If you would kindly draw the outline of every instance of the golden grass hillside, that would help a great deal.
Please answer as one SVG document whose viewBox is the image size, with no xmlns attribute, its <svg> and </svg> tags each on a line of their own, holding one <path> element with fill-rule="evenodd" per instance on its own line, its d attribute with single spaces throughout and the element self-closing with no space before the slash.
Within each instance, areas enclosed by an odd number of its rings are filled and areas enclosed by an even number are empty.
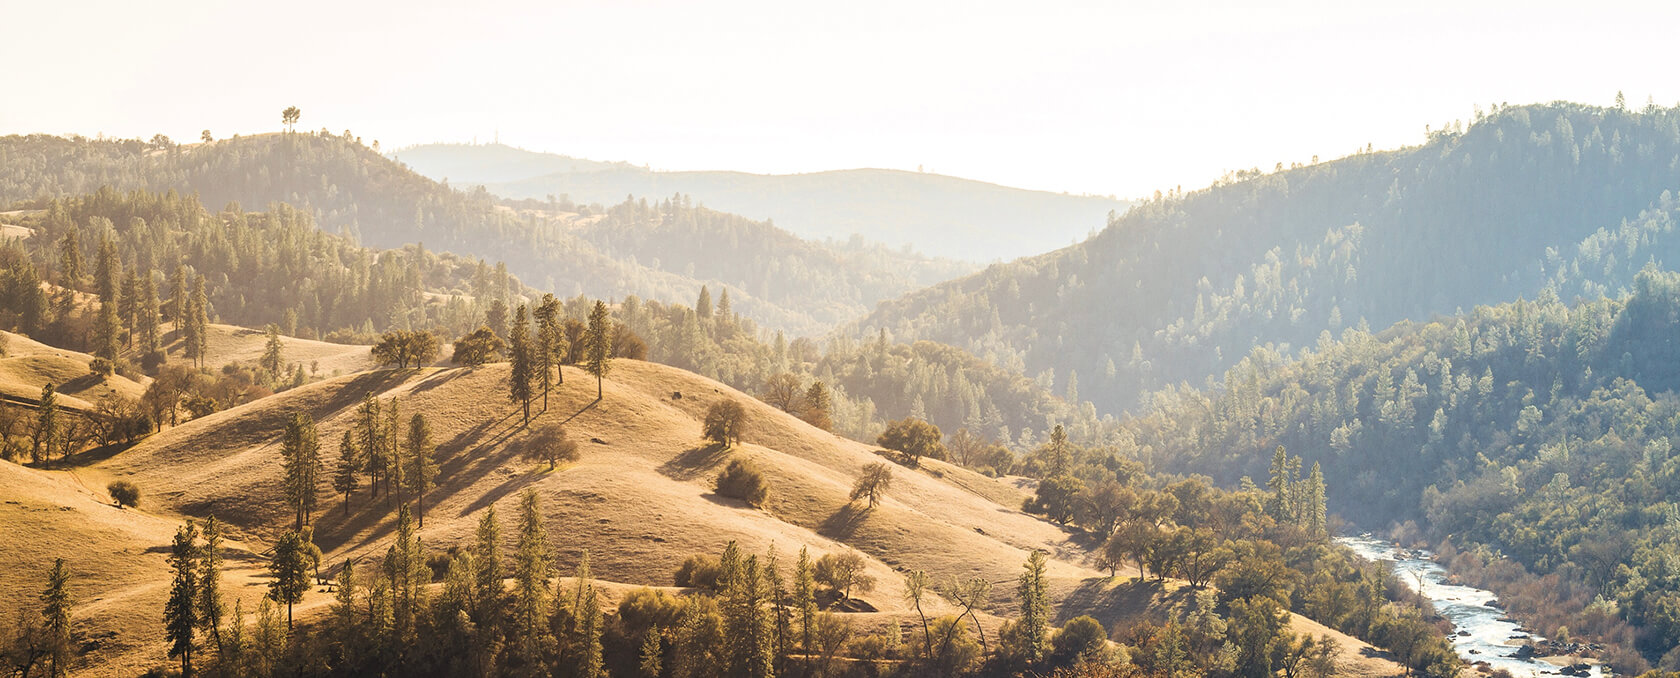
<svg viewBox="0 0 1680 678">
<path fill-rule="evenodd" d="M 902 599 L 902 572 L 925 569 L 936 580 L 980 575 L 996 583 L 990 614 L 1014 615 L 1013 583 L 1030 550 L 1046 550 L 1058 621 L 1089 613 L 1109 624 L 1140 615 L 1165 614 L 1182 596 L 1171 583 L 1125 584 L 1091 568 L 1088 552 L 1060 528 L 1018 511 L 1024 494 L 1015 485 L 933 461 L 916 470 L 894 465 L 894 484 L 881 505 L 871 511 L 847 498 L 861 467 L 881 459 L 873 447 L 829 434 L 725 386 L 673 367 L 618 360 L 598 402 L 593 379 L 571 367 L 533 424 L 562 421 L 580 448 L 580 459 L 553 470 L 518 456 L 526 431 L 504 388 L 508 366 L 374 370 L 313 383 L 167 430 L 76 474 L 96 488 L 117 477 L 134 481 L 146 495 L 147 509 L 168 518 L 132 541 L 166 549 L 175 519 L 216 515 L 257 551 L 292 522 L 281 496 L 280 436 L 292 411 L 309 412 L 318 423 L 324 461 L 329 470 L 338 458 L 338 442 L 365 394 L 400 402 L 404 418 L 418 411 L 429 419 L 441 469 L 437 488 L 428 494 L 421 537 L 429 551 L 469 542 L 482 512 L 495 506 L 511 552 L 518 495 L 528 486 L 539 492 L 561 574 L 568 574 L 587 547 L 596 574 L 612 592 L 639 585 L 670 586 L 674 569 L 692 553 L 718 553 L 732 539 L 749 552 L 775 551 L 789 569 L 801 546 L 817 555 L 853 548 L 865 556 L 878 587 L 859 596 L 879 612 L 851 615 L 867 627 L 904 622 L 913 611 Z M 383 498 L 371 501 L 364 485 L 345 510 L 342 498 L 323 488 L 314 525 L 329 565 L 383 555 L 393 531 L 394 513 Z M 96 652 L 89 675 L 117 675 L 116 668 L 163 662 L 159 598 L 130 594 L 113 605 L 131 607 L 134 633 L 154 639 L 113 654 Z M 772 494 L 762 511 L 712 493 L 714 477 L 733 458 L 747 458 L 771 480 Z M 701 422 L 708 407 L 726 397 L 741 402 L 748 412 L 742 444 L 723 449 L 702 440 Z M 1365 676 L 1399 673 L 1395 666 L 1349 653 L 1348 672 Z M 17 558 L 18 571 L 45 572 L 51 548 Z M 127 590 L 100 577 L 87 593 L 108 598 Z M 16 517 L 33 530 L 51 529 L 43 513 Z M 327 603 L 327 594 L 315 592 L 299 614 Z M 137 579 L 163 581 L 151 565 L 134 573 Z M 70 538 L 56 548 L 80 549 L 83 540 Z M 930 613 L 951 611 L 937 601 Z M 999 619 L 986 617 L 989 634 Z"/>
<path fill-rule="evenodd" d="M 39 399 L 43 387 L 49 383 L 54 385 L 61 406 L 73 409 L 91 410 L 114 396 L 135 400 L 141 396 L 150 380 L 145 377 L 135 380 L 119 375 L 101 376 L 92 372 L 90 364 L 94 357 L 87 354 L 54 347 L 33 340 L 23 335 L 1 331 L 7 341 L 5 355 L 0 357 L 0 394 L 32 401 Z"/>
<path fill-rule="evenodd" d="M 340 344 L 292 337 L 282 335 L 281 339 L 283 346 L 282 356 L 288 366 L 301 363 L 310 376 L 328 376 L 358 372 L 373 367 L 369 346 Z M 210 324 L 204 364 L 215 369 L 231 362 L 256 364 L 266 348 L 266 334 L 261 330 L 229 325 Z M 171 360 L 182 360 L 183 343 L 171 324 L 166 324 L 164 339 L 167 343 L 166 350 Z"/>
</svg>

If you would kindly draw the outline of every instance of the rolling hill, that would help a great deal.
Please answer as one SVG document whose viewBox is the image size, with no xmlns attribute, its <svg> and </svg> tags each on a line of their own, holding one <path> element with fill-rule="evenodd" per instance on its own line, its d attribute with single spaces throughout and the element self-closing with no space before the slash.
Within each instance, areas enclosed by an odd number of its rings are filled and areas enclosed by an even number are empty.
<svg viewBox="0 0 1680 678">
<path fill-rule="evenodd" d="M 1206 189 L 1142 204 L 1112 221 L 1098 236 L 1072 247 L 1003 264 L 884 303 L 850 330 L 863 337 L 883 328 L 900 340 L 926 339 L 956 345 L 1005 365 L 1016 363 L 1058 390 L 1076 381 L 1080 397 L 1111 413 L 1138 405 L 1148 392 L 1182 383 L 1199 385 L 1263 345 L 1286 355 L 1350 327 L 1379 327 L 1521 298 L 1590 298 L 1631 288 L 1634 274 L 1647 263 L 1675 262 L 1680 246 L 1673 229 L 1674 189 L 1680 185 L 1680 109 L 1623 110 L 1559 104 L 1501 108 L 1464 128 L 1440 130 L 1426 144 L 1269 173 L 1242 172 Z"/>
<path fill-rule="evenodd" d="M 508 366 L 375 370 L 325 380 L 185 423 L 93 464 L 67 472 L 47 472 L 0 463 L 7 485 L 28 488 L 20 500 L 0 506 L 8 532 L 73 534 L 33 549 L 0 551 L 0 572 L 41 572 L 56 554 L 68 557 L 77 573 L 73 591 L 99 612 L 78 622 L 79 636 L 108 639 L 88 650 L 84 676 L 125 675 L 136 667 L 164 661 L 160 626 L 154 617 L 165 595 L 161 557 L 177 519 L 214 515 L 229 523 L 236 538 L 256 552 L 289 523 L 281 496 L 279 438 L 285 419 L 296 410 L 315 416 L 329 467 L 336 455 L 336 441 L 364 396 L 399 400 L 404 412 L 425 412 L 433 424 L 442 474 L 428 501 L 421 537 L 430 551 L 468 542 L 481 512 L 494 505 L 505 522 L 515 515 L 519 492 L 529 487 L 539 492 L 562 572 L 567 572 L 586 547 L 612 601 L 638 586 L 668 586 L 670 573 L 691 553 L 717 553 L 731 539 L 753 554 L 773 550 L 788 562 L 801 546 L 819 553 L 856 550 L 881 586 L 861 598 L 877 611 L 850 614 L 863 626 L 897 625 L 913 612 L 902 597 L 900 572 L 922 568 L 938 579 L 959 575 L 1011 582 L 1030 549 L 1046 550 L 1057 621 L 1089 613 L 1109 624 L 1123 619 L 1168 616 L 1185 596 L 1174 583 L 1120 584 L 1093 569 L 1089 554 L 1066 531 L 1017 510 L 1024 495 L 1019 486 L 930 460 L 919 471 L 895 466 L 896 480 L 882 505 L 870 511 L 846 499 L 853 478 L 864 464 L 880 459 L 871 447 L 832 436 L 718 383 L 670 367 L 621 360 L 598 402 L 585 374 L 571 370 L 539 420 L 563 420 L 582 448 L 580 458 L 553 471 L 517 458 L 523 438 L 515 408 L 498 397 Z M 328 564 L 382 554 L 393 530 L 391 509 L 359 491 L 346 512 L 341 498 L 323 494 L 315 530 Z M 771 499 L 761 511 L 712 493 L 711 478 L 732 458 L 750 459 L 772 481 Z M 722 449 L 701 441 L 699 419 L 721 397 L 741 401 L 748 409 L 742 444 Z M 1348 675 L 1390 675 L 1398 669 L 1355 640 L 1331 634 L 1349 648 L 1342 657 Z M 143 510 L 115 510 L 93 488 L 119 477 L 139 484 L 145 497 Z M 256 593 L 241 546 L 234 551 L 228 583 L 243 597 Z M 986 612 L 1008 616 L 1014 607 L 1007 587 L 1001 584 Z M 301 607 L 306 619 L 330 597 L 314 591 Z M 21 595 L 33 583 L 9 578 L 0 593 Z M 1295 619 L 1296 629 L 1325 632 L 1307 620 Z M 999 616 L 982 617 L 995 630 Z"/>
<path fill-rule="evenodd" d="M 466 185 L 482 185 L 497 195 L 514 199 L 537 199 L 564 195 L 577 202 L 611 205 L 630 195 L 653 200 L 683 193 L 714 209 L 769 221 L 805 239 L 845 241 L 855 236 L 896 247 L 907 247 L 938 257 L 983 262 L 1040 253 L 1086 238 L 1113 212 L 1124 212 L 1130 203 L 1110 198 L 1032 191 L 936 174 L 883 169 L 856 169 L 785 175 L 768 175 L 721 171 L 661 172 L 622 163 L 603 163 L 517 149 L 502 145 L 429 144 L 403 149 L 390 155 L 427 176 Z"/>
<path fill-rule="evenodd" d="M 457 191 L 387 159 L 350 136 L 308 133 L 243 136 L 194 145 L 33 135 L 0 137 L 0 208 L 20 203 L 44 209 L 48 198 L 77 198 L 110 186 L 119 194 L 144 189 L 161 195 L 155 202 L 191 202 L 191 192 L 209 206 L 236 204 L 259 210 L 281 202 L 300 210 L 320 230 L 349 236 L 350 243 L 392 251 L 421 244 L 430 250 L 501 263 L 526 284 L 566 297 L 620 298 L 630 294 L 670 302 L 693 303 L 704 284 L 715 294 L 730 287 L 737 311 L 767 327 L 802 334 L 819 334 L 872 308 L 877 301 L 973 270 L 970 266 L 902 252 L 882 253 L 876 248 L 801 242 L 769 223 L 709 211 L 675 225 L 650 212 L 640 221 L 620 222 L 626 231 L 606 241 L 586 228 L 596 219 L 555 209 L 513 209 L 482 190 Z M 772 261 L 763 260 L 761 252 L 774 248 L 786 250 Z M 6 234 L 24 233 L 8 216 Z M 631 230 L 651 235 L 631 240 Z"/>
</svg>

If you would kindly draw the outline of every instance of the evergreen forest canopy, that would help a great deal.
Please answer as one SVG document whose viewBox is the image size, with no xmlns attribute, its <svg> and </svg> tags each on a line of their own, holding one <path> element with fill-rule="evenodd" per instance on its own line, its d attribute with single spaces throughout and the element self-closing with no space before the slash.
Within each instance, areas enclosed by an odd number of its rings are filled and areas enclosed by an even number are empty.
<svg viewBox="0 0 1680 678">
<path fill-rule="evenodd" d="M 698 208 L 682 197 L 650 206 L 645 200 L 624 204 L 600 224 L 605 207 L 557 200 L 509 208 L 481 188 L 468 192 L 435 182 L 379 155 L 350 133 L 271 133 L 181 146 L 160 135 L 149 141 L 25 136 L 0 137 L 0 205 L 87 194 L 108 186 L 120 191 L 193 192 L 209 205 L 286 203 L 311 215 L 322 229 L 341 233 L 366 246 L 393 249 L 415 244 L 506 264 L 511 272 L 539 288 L 565 296 L 616 298 L 631 294 L 667 301 L 694 299 L 703 284 L 733 287 L 737 311 L 768 326 L 804 334 L 820 333 L 865 311 L 880 300 L 968 271 L 967 266 L 856 243 L 833 247 L 801 241 L 770 225 Z"/>
<path fill-rule="evenodd" d="M 1088 237 L 1110 213 L 1125 211 L 1131 203 L 1109 197 L 1074 195 L 1019 189 L 938 174 L 880 169 L 857 169 L 785 175 L 768 175 L 722 171 L 656 171 L 623 163 L 604 163 L 512 148 L 504 145 L 429 144 L 400 150 L 393 155 L 426 176 L 465 185 L 483 185 L 496 195 L 514 199 L 541 199 L 547 196 L 568 195 L 575 201 L 608 204 L 629 195 L 650 199 L 677 193 L 699 196 L 714 209 L 772 221 L 808 240 L 843 242 L 860 238 L 948 258 L 977 262 L 1008 260 L 1061 247 Z"/>
<path fill-rule="evenodd" d="M 1311 166 L 1240 172 L 1205 190 L 1166 195 L 1136 206 L 1091 240 L 1042 256 L 1010 262 L 885 303 L 850 330 L 861 337 L 883 328 L 899 341 L 925 339 L 948 343 L 1003 365 L 1016 365 L 1055 391 L 1077 381 L 1079 395 L 1107 413 L 1136 407 L 1149 392 L 1182 382 L 1200 385 L 1261 345 L 1283 354 L 1314 344 L 1322 333 L 1448 315 L 1470 307 L 1538 296 L 1548 288 L 1562 300 L 1614 296 L 1631 289 L 1634 274 L 1646 264 L 1673 261 L 1680 249 L 1673 227 L 1674 190 L 1680 182 L 1680 109 L 1631 110 L 1559 104 L 1498 108 L 1467 126 L 1436 130 L 1425 145 L 1394 151 L 1368 152 Z"/>
<path fill-rule="evenodd" d="M 1636 648 L 1664 668 L 1680 667 L 1680 503 L 1680 392 L 1680 274 L 1647 269 L 1634 276 L 1632 296 L 1564 305 L 1553 297 L 1476 309 L 1468 315 L 1419 324 L 1403 323 L 1376 335 L 1351 328 L 1290 360 L 1263 346 L 1238 362 L 1212 391 L 1169 390 L 1154 397 L 1150 413 L 1122 422 L 1125 454 L 1165 470 L 1210 473 L 1226 484 L 1267 473 L 1266 461 L 1280 444 L 1324 469 L 1333 510 L 1364 526 L 1416 521 L 1409 535 L 1425 537 L 1469 558 L 1454 566 L 1500 594 L 1501 603 L 1545 621 L 1542 634 L 1564 629 Z"/>
</svg>

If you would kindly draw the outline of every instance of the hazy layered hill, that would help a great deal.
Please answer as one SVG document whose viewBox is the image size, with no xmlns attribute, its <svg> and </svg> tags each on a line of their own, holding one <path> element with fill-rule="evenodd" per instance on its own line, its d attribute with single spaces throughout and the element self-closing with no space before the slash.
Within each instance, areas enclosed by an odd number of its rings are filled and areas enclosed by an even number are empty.
<svg viewBox="0 0 1680 678">
<path fill-rule="evenodd" d="M 730 287 L 735 311 L 768 327 L 804 334 L 820 333 L 863 313 L 879 301 L 971 270 L 965 265 L 864 246 L 835 247 L 802 241 L 768 223 L 685 206 L 681 214 L 638 211 L 636 218 L 607 217 L 616 229 L 608 238 L 598 232 L 600 215 L 548 209 L 511 209 L 483 191 L 459 191 L 408 170 L 346 135 L 299 133 L 242 137 L 188 146 L 156 141 L 17 136 L 0 138 L 0 204 L 90 193 L 104 187 L 197 193 L 212 207 L 234 202 L 259 209 L 280 201 L 305 210 L 324 231 L 345 233 L 372 247 L 393 249 L 420 242 L 430 249 L 505 263 L 512 274 L 535 287 L 562 295 L 619 298 L 632 293 L 645 298 L 693 303 L 703 285 L 711 285 L 714 296 Z"/>
<path fill-rule="evenodd" d="M 422 174 L 459 184 L 484 185 L 496 195 L 517 199 L 568 195 L 573 201 L 611 205 L 628 195 L 656 199 L 679 193 L 691 195 L 708 207 L 774 223 L 806 239 L 848 240 L 854 234 L 895 247 L 907 246 L 933 256 L 980 261 L 1007 259 L 1043 252 L 1081 240 L 1102 226 L 1110 212 L 1124 212 L 1130 204 L 1110 198 L 1032 191 L 936 174 L 880 169 L 857 169 L 786 175 L 767 175 L 722 171 L 661 172 L 622 163 L 602 163 L 493 145 L 430 144 L 406 149 L 392 155 Z"/>
<path fill-rule="evenodd" d="M 1148 390 L 1185 380 L 1196 383 L 1221 372 L 1258 345 L 1303 346 L 1362 321 L 1380 329 L 1402 319 L 1422 320 L 1475 305 L 1536 297 L 1549 288 L 1561 295 L 1592 296 L 1627 288 L 1639 267 L 1680 255 L 1680 240 L 1672 234 L 1672 189 L 1680 184 L 1680 110 L 1651 108 L 1641 112 L 1563 104 L 1503 108 L 1467 127 L 1436 132 L 1425 145 L 1270 173 L 1244 172 L 1209 188 L 1138 205 L 1090 241 L 1052 253 L 1005 264 L 889 302 L 856 324 L 860 335 L 884 327 L 900 340 L 927 339 L 958 345 L 1007 365 L 1016 361 L 1057 391 L 1076 385 L 1079 396 L 1111 410 L 1131 406 Z"/>
</svg>

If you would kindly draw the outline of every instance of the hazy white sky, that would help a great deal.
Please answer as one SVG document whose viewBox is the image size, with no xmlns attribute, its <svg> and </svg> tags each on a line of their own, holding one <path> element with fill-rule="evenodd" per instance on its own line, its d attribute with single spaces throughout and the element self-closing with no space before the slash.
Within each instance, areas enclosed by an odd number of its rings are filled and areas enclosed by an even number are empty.
<svg viewBox="0 0 1680 678">
<path fill-rule="evenodd" d="M 1569 100 L 1608 105 L 1620 89 L 1632 104 L 1680 102 L 1674 42 L 1680 2 L 951 2 L 565 2 L 553 0 L 318 2 L 0 0 L 0 134 L 42 132 L 195 139 L 204 127 L 219 136 L 277 130 L 282 107 L 298 105 L 306 128 L 348 129 L 387 148 L 432 141 L 487 141 L 498 128 L 503 143 L 595 159 L 629 161 L 662 169 L 731 169 L 778 173 L 867 166 L 935 171 L 1031 188 L 1135 196 L 1171 186 L 1200 187 L 1230 169 L 1344 155 L 1368 142 L 1387 148 L 1419 142 L 1425 126 L 1470 117 L 1473 105 Z"/>
</svg>

